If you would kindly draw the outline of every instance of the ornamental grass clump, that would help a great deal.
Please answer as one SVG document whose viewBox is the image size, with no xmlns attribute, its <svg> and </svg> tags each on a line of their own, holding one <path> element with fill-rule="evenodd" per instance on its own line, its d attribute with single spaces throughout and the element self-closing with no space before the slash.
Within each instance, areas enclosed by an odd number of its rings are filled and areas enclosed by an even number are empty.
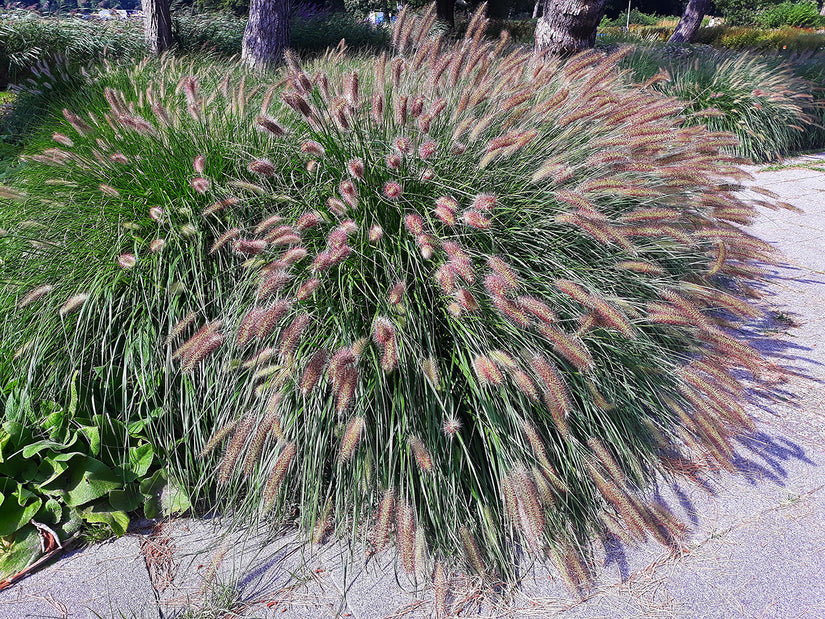
<svg viewBox="0 0 825 619">
<path fill-rule="evenodd" d="M 106 362 L 123 379 L 124 393 L 138 392 L 166 411 L 160 434 L 169 450 L 174 475 L 201 497 L 213 495 L 241 516 L 297 525 L 317 542 L 331 531 L 359 538 L 376 552 L 394 544 L 402 570 L 421 575 L 461 556 L 466 568 L 488 577 L 512 578 L 521 554 L 553 558 L 574 590 L 589 583 L 592 536 L 679 545 L 685 526 L 649 496 L 657 475 L 697 480 L 718 469 L 734 470 L 733 437 L 754 427 L 743 406 L 739 370 L 758 374 L 766 363 L 731 327 L 757 313 L 744 299 L 772 249 L 738 227 L 751 221 L 754 205 L 737 199 L 738 161 L 722 151 L 736 142 L 731 136 L 682 125 L 679 103 L 623 84 L 615 56 L 586 53 L 564 62 L 484 40 L 483 14 L 475 14 L 465 37 L 452 46 L 430 31 L 436 17 L 432 8 L 419 19 L 403 11 L 394 29 L 394 53 L 363 60 L 332 56 L 306 68 L 290 55 L 285 76 L 250 104 L 250 81 L 204 89 L 196 77 L 184 77 L 176 88 L 109 94 L 111 109 L 95 118 L 66 111 L 65 139 L 33 162 L 23 204 L 37 231 L 18 223 L 4 240 L 19 249 L 3 269 L 17 304 L 5 335 L 17 347 L 20 372 L 66 376 Z"/>
<path fill-rule="evenodd" d="M 821 141 L 821 104 L 813 100 L 817 89 L 813 83 L 796 75 L 792 64 L 747 53 L 736 53 L 665 46 L 638 46 L 622 64 L 632 70 L 636 79 L 650 87 L 684 102 L 688 124 L 703 125 L 711 130 L 733 133 L 739 142 L 728 147 L 729 151 L 756 162 L 771 161 L 814 146 L 817 138 Z"/>
</svg>

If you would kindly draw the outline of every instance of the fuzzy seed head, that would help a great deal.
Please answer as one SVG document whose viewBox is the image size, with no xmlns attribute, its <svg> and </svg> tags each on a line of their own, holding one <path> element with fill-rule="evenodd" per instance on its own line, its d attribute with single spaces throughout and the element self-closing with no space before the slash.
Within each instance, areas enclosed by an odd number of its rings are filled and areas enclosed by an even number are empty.
<svg viewBox="0 0 825 619">
<path fill-rule="evenodd" d="M 18 308 L 23 308 L 46 296 L 53 290 L 53 285 L 46 284 L 37 287 L 25 294 L 18 303 Z"/>
<path fill-rule="evenodd" d="M 391 489 L 387 489 L 384 493 L 378 508 L 376 521 L 374 543 L 375 549 L 379 552 L 385 548 L 389 538 L 390 528 L 392 524 L 395 504 L 395 492 Z"/>
<path fill-rule="evenodd" d="M 419 95 L 414 98 L 410 106 L 410 114 L 414 119 L 421 115 L 424 105 L 424 98 Z"/>
<path fill-rule="evenodd" d="M 358 193 L 356 188 L 352 181 L 345 180 L 340 183 L 339 188 L 340 193 L 344 201 L 351 207 L 355 208 L 357 204 Z"/>
<path fill-rule="evenodd" d="M 134 254 L 125 253 L 118 256 L 117 262 L 120 267 L 127 270 L 136 267 L 137 259 Z"/>
<path fill-rule="evenodd" d="M 397 509 L 396 529 L 398 537 L 398 545 L 403 567 L 407 572 L 411 574 L 415 572 L 415 547 L 416 531 L 415 514 L 411 506 L 402 500 Z"/>
<path fill-rule="evenodd" d="M 445 294 L 451 294 L 455 288 L 455 272 L 450 264 L 444 264 L 435 272 L 435 278 L 441 286 L 442 289 Z"/>
<path fill-rule="evenodd" d="M 217 480 L 220 485 L 225 485 L 231 477 L 242 448 L 246 441 L 253 427 L 254 419 L 250 416 L 245 416 L 237 425 L 231 440 L 224 454 L 219 467 Z"/>
<path fill-rule="evenodd" d="M 442 223 L 448 226 L 452 226 L 456 223 L 455 213 L 451 210 L 443 206 L 435 206 L 434 213 Z"/>
<path fill-rule="evenodd" d="M 365 422 L 364 417 L 356 416 L 348 424 L 343 436 L 339 457 L 341 461 L 345 463 L 350 460 L 353 455 L 365 426 Z"/>
<path fill-rule="evenodd" d="M 256 118 L 256 126 L 259 130 L 264 131 L 277 138 L 286 135 L 286 131 L 273 117 L 266 115 L 261 115 Z"/>
<path fill-rule="evenodd" d="M 300 384 L 300 388 L 301 392 L 304 397 L 308 396 L 313 390 L 321 378 L 329 358 L 328 350 L 322 349 L 313 354 L 304 371 Z"/>
<path fill-rule="evenodd" d="M 405 136 L 401 136 L 395 139 L 395 147 L 401 155 L 408 155 L 412 153 L 412 145 L 409 139 Z"/>
<path fill-rule="evenodd" d="M 369 241 L 372 243 L 376 243 L 380 241 L 383 236 L 383 230 L 380 226 L 376 224 L 371 227 L 369 231 Z"/>
<path fill-rule="evenodd" d="M 347 169 L 349 174 L 354 178 L 358 180 L 362 180 L 364 178 L 365 170 L 363 161 L 360 159 L 351 159 L 347 164 Z"/>
<path fill-rule="evenodd" d="M 300 216 L 295 224 L 295 228 L 300 231 L 302 231 L 316 227 L 321 224 L 322 220 L 321 216 L 315 212 L 308 212 Z"/>
<path fill-rule="evenodd" d="M 265 509 L 269 509 L 275 501 L 278 492 L 285 478 L 291 464 L 297 452 L 295 444 L 290 442 L 285 445 L 276 461 L 273 471 L 264 488 L 262 499 L 262 503 Z"/>
<path fill-rule="evenodd" d="M 392 287 L 389 293 L 388 298 L 389 302 L 393 305 L 398 305 L 402 300 L 406 290 L 406 283 L 403 281 L 399 281 Z"/>
<path fill-rule="evenodd" d="M 489 256 L 487 263 L 490 269 L 497 275 L 505 279 L 509 285 L 511 289 L 516 287 L 518 283 L 515 273 L 507 263 L 497 256 Z"/>
<path fill-rule="evenodd" d="M 210 181 L 208 179 L 201 177 L 196 177 L 190 181 L 192 188 L 197 192 L 201 194 L 205 194 L 209 189 L 211 185 Z"/>
<path fill-rule="evenodd" d="M 308 314 L 299 314 L 292 322 L 282 334 L 280 340 L 280 353 L 283 358 L 291 359 L 296 348 L 301 338 L 306 327 L 310 324 L 311 320 Z"/>
<path fill-rule="evenodd" d="M 392 323 L 386 318 L 380 317 L 376 319 L 373 333 L 373 337 L 378 345 L 385 345 L 391 340 L 395 338 L 395 329 Z"/>
<path fill-rule="evenodd" d="M 120 194 L 118 190 L 111 186 L 106 184 L 99 184 L 99 190 L 103 193 L 109 196 L 116 198 L 120 197 Z"/>
<path fill-rule="evenodd" d="M 59 316 L 64 317 L 80 309 L 85 303 L 90 296 L 86 293 L 79 293 L 69 298 L 59 310 Z"/>
<path fill-rule="evenodd" d="M 55 132 L 52 137 L 53 140 L 59 143 L 64 146 L 69 147 L 73 147 L 74 143 L 69 137 L 61 133 Z"/>
<path fill-rule="evenodd" d="M 317 278 L 311 278 L 302 285 L 296 294 L 296 300 L 301 301 L 305 300 L 311 297 L 314 293 L 321 283 L 321 280 Z"/>
<path fill-rule="evenodd" d="M 424 160 L 430 159 L 435 154 L 437 150 L 437 146 L 436 142 L 430 140 L 424 142 L 420 145 L 418 153 L 420 158 Z"/>
<path fill-rule="evenodd" d="M 390 181 L 385 184 L 383 188 L 383 193 L 385 197 L 391 200 L 396 200 L 400 197 L 402 193 L 402 189 L 400 184 L 394 181 Z"/>
<path fill-rule="evenodd" d="M 471 312 L 477 311 L 479 309 L 479 305 L 472 293 L 465 289 L 458 289 L 456 292 L 456 301 L 460 304 L 464 311 Z"/>
<path fill-rule="evenodd" d="M 415 460 L 419 468 L 426 473 L 432 472 L 433 468 L 433 463 L 429 452 L 421 439 L 415 435 L 408 438 L 408 443 L 413 454 Z"/>
<path fill-rule="evenodd" d="M 248 167 L 250 171 L 261 176 L 270 177 L 276 173 L 276 169 L 272 162 L 266 159 L 256 159 L 251 162 Z"/>
<path fill-rule="evenodd" d="M 487 275 L 484 279 L 484 285 L 490 295 L 498 297 L 503 297 L 513 290 L 513 286 L 510 281 L 498 275 Z"/>
<path fill-rule="evenodd" d="M 472 208 L 483 213 L 492 211 L 495 208 L 497 201 L 495 196 L 490 194 L 483 193 L 476 196 L 473 203 Z"/>
<path fill-rule="evenodd" d="M 161 221 L 164 215 L 164 210 L 159 207 L 151 207 L 149 210 L 149 217 L 155 221 Z"/>
<path fill-rule="evenodd" d="M 519 296 L 516 300 L 517 305 L 526 312 L 544 323 L 551 324 L 557 322 L 557 317 L 553 311 L 544 303 L 533 297 L 527 296 Z"/>
<path fill-rule="evenodd" d="M 301 148 L 302 152 L 306 153 L 312 156 L 322 158 L 325 154 L 325 148 L 317 141 L 310 140 L 302 143 Z"/>
<path fill-rule="evenodd" d="M 476 229 L 483 230 L 489 229 L 492 225 L 492 221 L 480 212 L 474 209 L 467 209 L 462 215 L 462 219 L 465 224 Z"/>
<path fill-rule="evenodd" d="M 347 209 L 347 205 L 342 201 L 334 197 L 330 197 L 327 201 L 327 205 L 331 211 L 340 216 L 342 216 L 346 213 Z"/>
<path fill-rule="evenodd" d="M 419 215 L 415 214 L 407 214 L 404 219 L 406 227 L 411 234 L 418 236 L 424 234 L 424 224 L 423 220 Z"/>
<path fill-rule="evenodd" d="M 478 574 L 483 575 L 485 571 L 481 553 L 474 536 L 466 526 L 461 526 L 459 533 L 468 563 Z"/>
<path fill-rule="evenodd" d="M 479 380 L 482 385 L 498 386 L 503 383 L 503 376 L 501 372 L 495 364 L 489 357 L 482 355 L 477 355 L 473 360 L 473 368 Z"/>
<path fill-rule="evenodd" d="M 442 431 L 447 438 L 452 439 L 458 432 L 461 429 L 462 425 L 460 421 L 457 417 L 453 416 L 448 416 L 444 421 L 442 425 Z"/>
<path fill-rule="evenodd" d="M 267 241 L 260 239 L 239 239 L 234 242 L 232 247 L 234 252 L 243 256 L 254 256 L 259 254 L 266 250 L 267 246 Z"/>
</svg>

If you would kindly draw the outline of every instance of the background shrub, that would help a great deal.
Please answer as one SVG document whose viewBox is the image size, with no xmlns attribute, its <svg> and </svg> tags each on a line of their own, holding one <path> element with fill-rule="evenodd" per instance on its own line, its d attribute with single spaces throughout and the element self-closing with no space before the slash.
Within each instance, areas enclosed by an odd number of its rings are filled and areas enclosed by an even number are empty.
<svg viewBox="0 0 825 619">
<path fill-rule="evenodd" d="M 738 401 L 744 394 L 732 371 L 758 371 L 765 362 L 728 327 L 756 313 L 744 300 L 755 259 L 770 261 L 771 248 L 732 225 L 750 221 L 754 207 L 735 198 L 736 160 L 719 150 L 733 144 L 729 136 L 682 125 L 681 104 L 622 82 L 614 58 L 591 52 L 564 64 L 482 40 L 486 22 L 477 15 L 454 49 L 429 34 L 434 16 L 428 11 L 422 21 L 403 15 L 396 26 L 394 55 L 367 59 L 330 55 L 304 68 L 292 57 L 286 75 L 260 82 L 242 69 L 204 68 L 195 78 L 171 58 L 120 73 L 103 68 L 93 81 L 110 88 L 64 114 L 50 148 L 29 157 L 0 212 L 8 233 L 0 239 L 4 287 L 0 297 L 7 368 L 34 397 L 58 397 L 75 378 L 86 384 L 102 366 L 126 388 L 111 416 L 141 415 L 144 407 L 163 412 L 148 429 L 193 499 L 211 500 L 245 518 L 298 526 L 319 542 L 331 529 L 381 549 L 394 539 L 405 571 L 428 574 L 433 561 L 456 560 L 486 576 L 513 579 L 522 554 L 554 556 L 573 589 L 587 586 L 591 536 L 679 543 L 685 527 L 652 498 L 656 475 L 698 478 L 719 466 L 734 470 L 731 437 L 753 426 Z"/>
<path fill-rule="evenodd" d="M 804 148 L 810 148 L 820 134 L 815 130 L 822 113 L 814 99 L 814 85 L 796 75 L 791 67 L 779 58 L 773 59 L 747 54 L 735 54 L 696 47 L 650 46 L 637 46 L 624 62 L 634 73 L 634 79 L 640 83 L 653 78 L 655 89 L 684 101 L 688 124 L 707 126 L 716 131 L 727 131 L 737 136 L 740 143 L 731 150 L 753 161 L 767 161 L 790 154 Z"/>
<path fill-rule="evenodd" d="M 631 25 L 650 26 L 656 26 L 662 18 L 654 14 L 646 14 L 640 11 L 636 8 L 632 8 L 629 16 Z M 615 18 L 611 19 L 605 15 L 599 24 L 599 28 L 616 27 L 625 27 L 627 23 L 627 12 L 618 14 Z"/>
<path fill-rule="evenodd" d="M 811 1 L 795 2 L 787 1 L 767 8 L 758 15 L 757 21 L 764 28 L 777 28 L 785 26 L 813 28 L 825 24 L 825 19 L 820 15 L 816 2 Z"/>
<path fill-rule="evenodd" d="M 331 13 L 306 19 L 293 21 L 291 39 L 291 48 L 301 53 L 317 53 L 336 46 L 343 38 L 346 42 L 347 47 L 353 50 L 383 50 L 389 46 L 389 31 L 384 27 L 374 27 L 345 13 Z"/>
<path fill-rule="evenodd" d="M 209 51 L 224 57 L 229 57 L 240 54 L 243 35 L 248 18 L 227 13 L 183 14 L 175 14 L 173 20 L 173 32 L 177 48 L 189 52 L 204 51 Z"/>
<path fill-rule="evenodd" d="M 55 57 L 62 57 L 73 63 L 86 63 L 91 59 L 118 59 L 139 57 L 145 52 L 140 24 L 134 22 L 106 21 L 88 21 L 71 18 L 48 18 L 33 14 L 16 12 L 14 18 L 0 20 L 0 80 L 3 84 L 24 79 L 30 67 L 41 61 L 53 61 Z"/>
<path fill-rule="evenodd" d="M 14 18 L 0 20 L 0 84 L 20 81 L 29 78 L 29 69 L 39 63 L 61 59 L 70 65 L 85 65 L 90 61 L 140 59 L 145 53 L 141 23 L 133 21 L 91 21 L 73 18 L 45 18 L 37 15 L 16 13 Z M 344 38 L 351 49 L 385 49 L 388 44 L 388 31 L 376 28 L 345 13 L 318 13 L 295 9 L 292 24 L 291 47 L 302 54 L 315 54 L 336 46 Z M 178 53 L 209 53 L 227 58 L 239 54 L 247 18 L 228 13 L 193 14 L 182 12 L 173 15 L 173 32 Z"/>
</svg>

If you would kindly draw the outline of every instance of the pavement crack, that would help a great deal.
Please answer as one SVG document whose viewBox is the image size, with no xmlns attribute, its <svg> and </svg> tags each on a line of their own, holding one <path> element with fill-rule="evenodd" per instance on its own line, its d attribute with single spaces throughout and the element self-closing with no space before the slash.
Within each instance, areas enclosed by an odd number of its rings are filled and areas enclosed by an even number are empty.
<svg viewBox="0 0 825 619">
<path fill-rule="evenodd" d="M 174 558 L 175 546 L 170 537 L 163 533 L 163 523 L 159 522 L 153 528 L 149 535 L 141 536 L 140 546 L 155 598 L 159 619 L 165 619 L 161 603 L 161 594 L 174 580 L 179 564 Z"/>
</svg>

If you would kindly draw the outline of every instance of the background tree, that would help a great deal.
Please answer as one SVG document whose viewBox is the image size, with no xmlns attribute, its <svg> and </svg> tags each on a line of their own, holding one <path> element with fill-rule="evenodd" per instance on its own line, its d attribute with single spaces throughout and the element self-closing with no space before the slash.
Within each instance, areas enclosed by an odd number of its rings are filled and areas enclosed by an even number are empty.
<svg viewBox="0 0 825 619">
<path fill-rule="evenodd" d="M 595 42 L 596 30 L 599 22 L 604 14 L 606 0 L 544 0 L 543 15 L 537 22 L 535 34 L 535 45 L 537 50 L 547 50 L 557 54 L 569 54 L 592 47 Z"/>
<path fill-rule="evenodd" d="M 146 43 L 152 54 L 159 54 L 169 49 L 173 43 L 169 0 L 142 0 L 142 10 L 144 17 L 144 35 Z"/>
<path fill-rule="evenodd" d="M 436 0 L 436 14 L 439 21 L 448 25 L 450 29 L 454 29 L 454 18 L 455 0 Z"/>
<path fill-rule="evenodd" d="M 284 51 L 289 44 L 290 30 L 289 0 L 250 0 L 249 20 L 243 35 L 241 59 L 253 68 L 261 70 L 280 62 Z"/>
<path fill-rule="evenodd" d="M 712 0 L 690 0 L 675 30 L 668 41 L 671 43 L 688 43 L 693 42 L 702 22 L 704 16 L 708 10 Z"/>
</svg>

